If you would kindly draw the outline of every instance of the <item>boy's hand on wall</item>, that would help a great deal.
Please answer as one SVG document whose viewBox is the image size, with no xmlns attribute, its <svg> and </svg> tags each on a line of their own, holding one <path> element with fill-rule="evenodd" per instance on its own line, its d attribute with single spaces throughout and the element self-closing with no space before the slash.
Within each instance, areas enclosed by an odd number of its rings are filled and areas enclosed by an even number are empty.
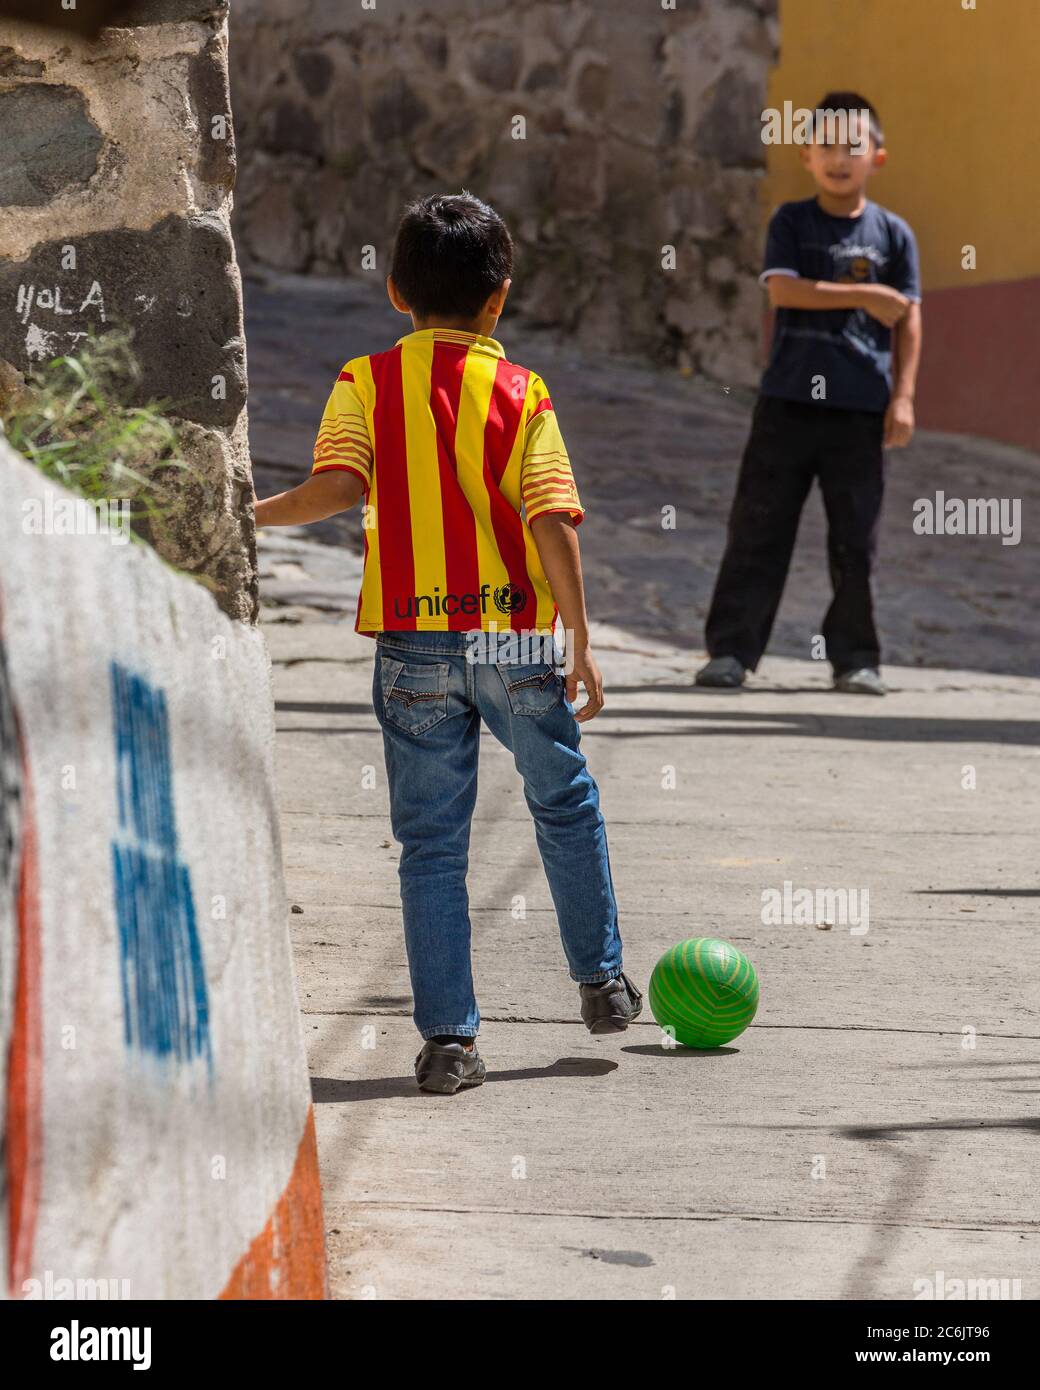
<svg viewBox="0 0 1040 1390">
<path fill-rule="evenodd" d="M 895 397 L 890 402 L 885 415 L 883 442 L 885 447 L 893 448 L 904 447 L 911 441 L 915 425 L 915 418 L 913 401 L 905 397 Z"/>
<path fill-rule="evenodd" d="M 909 309 L 911 302 L 908 298 L 890 286 L 878 284 L 862 286 L 860 293 L 860 306 L 870 315 L 887 327 L 892 328 L 901 321 Z"/>
<path fill-rule="evenodd" d="M 586 702 L 575 714 L 576 722 L 586 722 L 596 716 L 603 708 L 604 698 L 602 677 L 590 648 L 587 646 L 574 652 L 566 678 L 566 689 L 567 699 L 573 704 L 577 699 L 579 683 L 583 686 L 587 697 Z"/>
</svg>

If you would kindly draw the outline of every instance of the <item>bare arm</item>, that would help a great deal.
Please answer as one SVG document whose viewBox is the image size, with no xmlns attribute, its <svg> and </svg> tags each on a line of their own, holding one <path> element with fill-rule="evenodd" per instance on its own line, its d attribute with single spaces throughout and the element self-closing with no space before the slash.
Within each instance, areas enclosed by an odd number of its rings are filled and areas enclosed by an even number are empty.
<svg viewBox="0 0 1040 1390">
<path fill-rule="evenodd" d="M 778 274 L 770 274 L 766 283 L 771 307 L 819 310 L 861 308 L 890 328 L 902 319 L 910 305 L 910 301 L 892 287 L 873 283 L 860 285 L 809 279 Z"/>
<path fill-rule="evenodd" d="M 358 474 L 340 469 L 331 469 L 311 475 L 300 485 L 290 490 L 255 502 L 256 521 L 257 527 L 303 524 L 327 518 L 352 507 L 365 492 L 364 482 Z"/>
<path fill-rule="evenodd" d="M 920 361 L 923 332 L 921 305 L 913 302 L 908 312 L 895 329 L 893 348 L 894 364 L 893 396 L 914 397 L 918 370 Z"/>
<path fill-rule="evenodd" d="M 568 670 L 566 680 L 567 698 L 573 703 L 577 697 L 579 681 L 584 687 L 588 698 L 575 717 L 580 723 L 590 720 L 602 709 L 604 701 L 602 679 L 598 666 L 591 652 L 578 540 L 574 524 L 568 513 L 551 512 L 535 517 L 531 524 L 531 529 L 540 558 L 554 596 L 567 636 Z"/>
<path fill-rule="evenodd" d="M 907 313 L 896 326 L 893 336 L 893 386 L 891 399 L 886 414 L 884 443 L 890 447 L 902 447 L 909 443 L 915 427 L 914 400 L 923 334 L 921 306 L 912 302 Z"/>
</svg>

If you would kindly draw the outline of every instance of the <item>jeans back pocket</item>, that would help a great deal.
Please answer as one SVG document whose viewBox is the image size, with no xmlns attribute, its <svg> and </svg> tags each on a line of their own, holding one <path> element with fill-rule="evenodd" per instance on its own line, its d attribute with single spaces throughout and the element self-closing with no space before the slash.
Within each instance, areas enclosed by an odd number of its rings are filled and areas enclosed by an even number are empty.
<svg viewBox="0 0 1040 1390">
<path fill-rule="evenodd" d="M 498 665 L 497 669 L 504 686 L 511 710 L 514 715 L 540 716 L 559 705 L 564 694 L 564 684 L 558 673 L 547 663 L 531 666 L 518 666 Z"/>
<path fill-rule="evenodd" d="M 380 671 L 384 716 L 388 722 L 414 735 L 421 734 L 447 718 L 447 698 L 450 667 L 448 663 L 406 663 L 387 656 L 380 656 Z"/>
</svg>

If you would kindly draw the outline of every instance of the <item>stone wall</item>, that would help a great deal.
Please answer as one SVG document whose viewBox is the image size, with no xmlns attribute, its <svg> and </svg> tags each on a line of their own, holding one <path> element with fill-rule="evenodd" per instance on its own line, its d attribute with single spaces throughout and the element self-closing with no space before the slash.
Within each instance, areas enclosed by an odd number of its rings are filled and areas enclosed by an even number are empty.
<svg viewBox="0 0 1040 1390">
<path fill-rule="evenodd" d="M 534 322 L 561 327 L 589 347 L 646 355 L 737 384 L 754 380 L 763 305 L 755 280 L 761 251 L 763 154 L 760 118 L 767 75 L 776 55 L 776 0 L 675 0 L 674 10 L 652 0 L 375 0 L 374 9 L 333 0 L 236 0 L 231 21 L 231 79 L 241 163 L 234 230 L 243 261 L 293 272 L 385 276 L 388 245 L 403 202 L 424 192 L 465 187 L 494 203 L 508 219 L 519 246 L 514 300 Z M 662 247 L 675 247 L 675 269 L 662 268 Z M 366 245 L 378 252 L 375 269 L 362 269 Z"/>
<path fill-rule="evenodd" d="M 245 406 L 246 387 L 240 280 L 229 225 L 235 158 L 227 79 L 227 0 L 139 0 L 127 10 L 133 27 L 105 28 L 90 38 L 60 24 L 48 29 L 0 18 L 0 383 L 50 357 L 74 350 L 83 337 L 119 325 L 131 331 L 142 370 L 130 403 L 161 397 L 170 404 L 188 465 L 161 548 L 172 564 L 207 579 L 227 613 L 248 620 L 256 614 L 257 588 Z"/>
</svg>

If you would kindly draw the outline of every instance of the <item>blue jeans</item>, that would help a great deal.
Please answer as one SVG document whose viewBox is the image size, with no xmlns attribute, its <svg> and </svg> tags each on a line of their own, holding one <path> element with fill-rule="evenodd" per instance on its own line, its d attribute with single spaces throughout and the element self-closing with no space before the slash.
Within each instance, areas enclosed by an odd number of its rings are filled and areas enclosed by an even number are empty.
<svg viewBox="0 0 1040 1390">
<path fill-rule="evenodd" d="M 579 730 L 561 678 L 550 662 L 522 665 L 503 663 L 505 632 L 486 641 L 492 661 L 469 661 L 471 635 L 463 632 L 387 632 L 379 634 L 373 685 L 373 705 L 383 733 L 393 832 L 402 847 L 399 869 L 407 955 L 414 999 L 414 1021 L 423 1039 L 442 1034 L 477 1036 L 480 1018 L 473 988 L 470 954 L 471 929 L 466 882 L 471 820 L 475 804 L 481 719 L 513 755 L 535 823 L 537 842 L 552 896 L 571 977 L 577 982 L 600 982 L 621 974 L 622 948 L 598 791 L 579 749 Z"/>
</svg>

